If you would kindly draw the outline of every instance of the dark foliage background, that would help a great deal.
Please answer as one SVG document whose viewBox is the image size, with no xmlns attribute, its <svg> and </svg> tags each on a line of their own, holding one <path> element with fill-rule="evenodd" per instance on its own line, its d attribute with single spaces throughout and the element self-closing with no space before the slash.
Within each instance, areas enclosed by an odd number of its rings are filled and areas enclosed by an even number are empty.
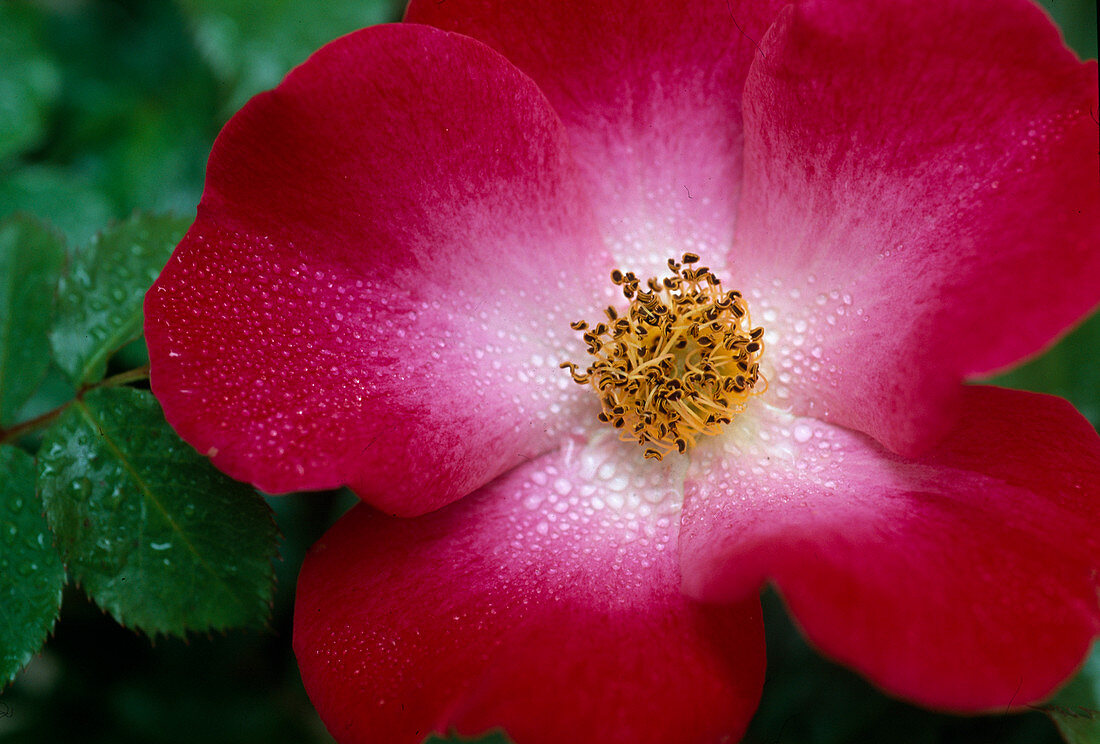
<svg viewBox="0 0 1100 744">
<path fill-rule="evenodd" d="M 221 125 L 250 95 L 276 84 L 285 72 L 326 41 L 364 25 L 398 19 L 402 8 L 393 0 L 1 0 L 0 5 L 0 216 L 25 210 L 56 225 L 72 244 L 81 245 L 106 225 L 138 209 L 192 216 L 201 192 L 206 156 Z M 303 692 L 290 647 L 294 581 L 305 550 L 355 499 L 344 491 L 269 499 L 282 535 L 274 611 L 267 631 L 151 639 L 120 627 L 75 589 L 66 589 L 61 620 L 45 650 L 0 696 L 0 742 L 220 743 L 331 742 Z M 765 596 L 770 663 L 763 704 L 745 742 L 755 744 L 998 742 L 1028 744 L 1061 741 L 1053 724 L 1041 713 L 961 719 L 929 713 L 885 697 L 851 673 L 820 658 L 801 641 L 774 594 Z M 1096 425 L 1100 420 L 1100 319 L 1094 317 L 1048 354 L 999 380 L 1003 383 L 1067 396 Z M 1042 0 L 1080 56 L 1096 57 L 1096 7 L 1093 0 Z M 24 417 L 55 407 L 73 396 L 63 376 L 53 369 Z M 139 340 L 114 359 L 110 374 L 143 364 L 145 350 Z"/>
</svg>

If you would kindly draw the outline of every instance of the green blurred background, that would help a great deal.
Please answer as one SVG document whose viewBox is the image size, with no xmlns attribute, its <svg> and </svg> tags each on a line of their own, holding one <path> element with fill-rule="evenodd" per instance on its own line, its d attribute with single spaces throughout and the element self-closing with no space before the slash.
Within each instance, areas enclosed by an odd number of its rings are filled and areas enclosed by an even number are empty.
<svg viewBox="0 0 1100 744">
<path fill-rule="evenodd" d="M 403 4 L 391 0 L 0 0 L 0 216 L 23 210 L 54 222 L 77 247 L 109 222 L 138 209 L 192 215 L 200 195 L 207 154 L 220 127 L 252 94 L 276 85 L 287 71 L 328 40 L 362 26 L 399 19 Z M 355 500 L 346 491 L 269 499 L 283 534 L 274 612 L 269 630 L 177 639 L 150 639 L 122 629 L 74 590 L 67 590 L 61 620 L 44 653 L 0 697 L 0 742 L 220 743 L 331 742 L 303 694 L 290 647 L 294 579 L 306 548 Z M 819 658 L 800 640 L 774 596 L 764 597 L 768 626 L 769 674 L 763 703 L 746 741 L 755 744 L 924 743 L 1059 742 L 1055 728 L 1042 714 L 957 719 L 925 712 L 882 696 L 852 674 Z M 1003 384 L 1051 392 L 1069 398 L 1095 425 L 1100 423 L 1100 319 L 1094 317 L 1048 354 L 1000 379 Z M 1096 6 L 1094 0 L 1041 0 L 1079 56 L 1096 58 Z M 53 374 L 28 410 L 29 415 L 65 402 L 71 395 L 61 375 Z M 125 350 L 115 364 L 120 369 L 143 363 L 140 342 Z"/>
</svg>

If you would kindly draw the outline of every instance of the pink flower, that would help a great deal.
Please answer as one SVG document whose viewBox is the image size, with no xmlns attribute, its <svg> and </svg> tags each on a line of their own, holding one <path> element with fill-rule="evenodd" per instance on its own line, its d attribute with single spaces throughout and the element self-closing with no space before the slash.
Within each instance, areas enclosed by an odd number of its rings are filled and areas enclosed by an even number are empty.
<svg viewBox="0 0 1100 744">
<path fill-rule="evenodd" d="M 215 144 L 198 218 L 146 300 L 153 389 L 177 431 L 227 473 L 271 492 L 351 486 L 364 500 L 316 545 L 300 574 L 294 643 L 308 693 L 340 742 L 420 742 L 430 731 L 505 728 L 516 742 L 710 742 L 742 732 L 760 696 L 765 664 L 758 589 L 772 580 L 812 644 L 893 694 L 952 711 L 1016 708 L 1046 696 L 1076 668 L 1100 627 L 1100 438 L 1066 402 L 1045 396 L 962 384 L 1043 349 L 1100 301 L 1100 187 L 1097 182 L 1097 64 L 1077 62 L 1039 9 L 1023 0 L 823 0 L 790 6 L 776 0 L 552 2 L 413 0 L 405 24 L 372 28 L 335 41 L 237 114 Z M 592 363 L 570 322 L 627 306 L 607 277 L 614 268 L 659 278 L 683 252 L 697 253 L 765 330 L 761 386 L 722 432 L 657 462 L 597 419 L 601 398 L 557 365 Z"/>
</svg>

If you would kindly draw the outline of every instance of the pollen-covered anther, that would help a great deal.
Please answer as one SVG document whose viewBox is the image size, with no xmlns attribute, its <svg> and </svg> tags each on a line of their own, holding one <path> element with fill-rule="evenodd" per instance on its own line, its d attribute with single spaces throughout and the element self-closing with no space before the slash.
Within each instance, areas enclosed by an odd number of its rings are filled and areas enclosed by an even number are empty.
<svg viewBox="0 0 1100 744">
<path fill-rule="evenodd" d="M 573 362 L 562 362 L 576 383 L 593 385 L 603 406 L 597 419 L 618 429 L 620 438 L 643 445 L 645 457 L 659 460 L 673 450 L 683 454 L 703 435 L 715 435 L 743 409 L 750 398 L 765 391 L 768 385 L 758 369 L 763 350 L 763 327 L 753 328 L 746 302 L 739 291 L 723 291 L 720 280 L 691 253 L 684 253 L 680 262 L 668 259 L 669 277 L 640 281 L 632 272 L 612 271 L 611 278 L 630 303 L 625 312 L 610 306 L 605 310 L 606 320 L 591 325 L 583 320 L 569 324 L 580 333 L 594 361 L 583 370 Z"/>
</svg>

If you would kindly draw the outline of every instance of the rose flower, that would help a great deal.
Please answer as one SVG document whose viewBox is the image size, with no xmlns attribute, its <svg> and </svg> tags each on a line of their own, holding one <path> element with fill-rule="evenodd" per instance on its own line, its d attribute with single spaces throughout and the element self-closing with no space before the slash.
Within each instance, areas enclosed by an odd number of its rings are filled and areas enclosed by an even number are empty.
<svg viewBox="0 0 1100 744">
<path fill-rule="evenodd" d="M 1043 350 L 1100 302 L 1100 188 L 1097 181 L 1097 64 L 1077 61 L 1039 8 L 1022 0 L 902 0 L 573 2 L 414 0 L 404 23 L 367 29 L 331 43 L 232 118 L 215 144 L 197 219 L 145 300 L 153 389 L 176 431 L 228 474 L 272 493 L 348 486 L 363 499 L 312 549 L 299 577 L 294 642 L 307 692 L 339 742 L 419 743 L 432 731 L 504 729 L 518 744 L 716 742 L 742 733 L 760 697 L 766 662 L 758 591 L 773 583 L 811 644 L 888 692 L 928 706 L 959 712 L 1016 709 L 1047 696 L 1077 668 L 1100 629 L 1100 438 L 1071 405 L 1049 396 L 964 384 Z"/>
</svg>

